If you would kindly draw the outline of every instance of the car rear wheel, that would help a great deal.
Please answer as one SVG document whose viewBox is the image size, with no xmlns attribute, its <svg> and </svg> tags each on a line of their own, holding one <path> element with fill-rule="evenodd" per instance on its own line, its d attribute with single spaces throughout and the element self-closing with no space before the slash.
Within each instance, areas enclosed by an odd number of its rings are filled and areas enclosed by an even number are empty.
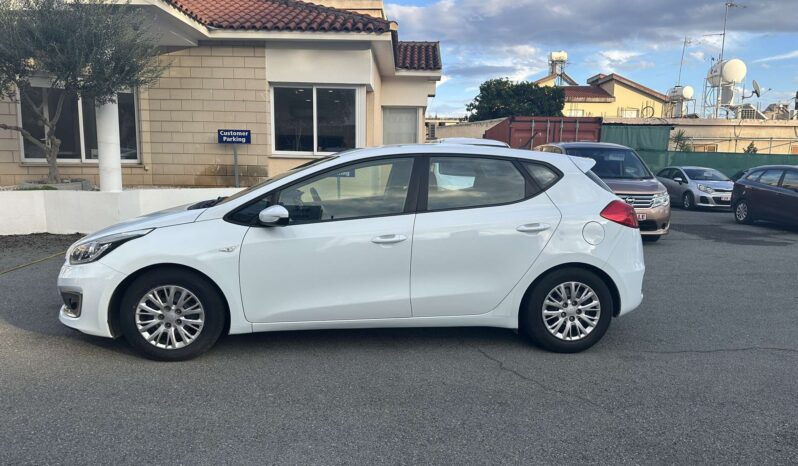
<svg viewBox="0 0 798 466">
<path fill-rule="evenodd" d="M 528 335 L 535 344 L 550 351 L 564 353 L 580 352 L 589 348 L 601 339 L 609 326 L 613 311 L 612 295 L 605 282 L 596 274 L 586 270 L 577 268 L 568 268 L 558 270 L 546 276 L 538 283 L 525 302 L 525 307 L 522 311 L 520 325 L 522 331 Z"/>
<path fill-rule="evenodd" d="M 686 210 L 693 210 L 695 207 L 695 202 L 693 194 L 689 192 L 685 192 L 682 198 L 682 207 Z"/>
<path fill-rule="evenodd" d="M 752 224 L 753 220 L 747 200 L 743 199 L 736 203 L 734 210 L 735 219 L 738 223 L 745 224 Z"/>
<path fill-rule="evenodd" d="M 132 282 L 123 295 L 120 310 L 120 327 L 127 341 L 139 352 L 151 359 L 167 361 L 185 360 L 195 357 L 211 348 L 224 330 L 226 312 L 224 302 L 215 287 L 202 276 L 182 270 L 163 269 L 144 274 Z"/>
</svg>

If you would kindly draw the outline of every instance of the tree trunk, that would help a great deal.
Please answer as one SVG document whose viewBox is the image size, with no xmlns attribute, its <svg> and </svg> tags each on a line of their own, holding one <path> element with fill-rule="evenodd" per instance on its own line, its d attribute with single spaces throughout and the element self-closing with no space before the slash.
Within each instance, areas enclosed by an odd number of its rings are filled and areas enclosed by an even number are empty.
<svg viewBox="0 0 798 466">
<path fill-rule="evenodd" d="M 47 183 L 56 183 L 60 182 L 60 175 L 57 163 L 57 156 L 60 149 L 61 141 L 55 137 L 51 137 L 48 141 L 48 150 L 46 157 L 48 164 L 48 172 Z"/>
</svg>

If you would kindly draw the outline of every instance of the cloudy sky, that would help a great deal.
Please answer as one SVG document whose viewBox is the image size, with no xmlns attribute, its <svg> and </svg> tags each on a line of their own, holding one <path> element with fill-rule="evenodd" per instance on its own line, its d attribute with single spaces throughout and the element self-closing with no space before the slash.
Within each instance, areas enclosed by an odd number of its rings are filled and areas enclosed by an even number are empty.
<svg viewBox="0 0 798 466">
<path fill-rule="evenodd" d="M 554 50 L 566 50 L 570 56 L 566 71 L 580 83 L 596 73 L 616 72 L 664 93 L 676 83 L 684 37 L 691 38 L 685 56 L 682 82 L 695 88 L 698 97 L 713 56 L 717 58 L 720 48 L 724 9 L 723 0 L 385 0 L 388 18 L 399 22 L 400 40 L 437 40 L 441 41 L 444 75 L 427 113 L 442 115 L 463 115 L 465 104 L 475 96 L 480 83 L 488 78 L 507 77 L 516 80 L 534 80 L 547 74 L 547 53 Z M 798 0 L 739 0 L 745 8 L 730 8 L 725 51 L 725 58 L 740 58 L 748 64 L 747 86 L 753 78 L 764 88 L 772 88 L 759 99 L 763 105 L 778 101 L 785 102 L 793 98 L 798 87 Z"/>
</svg>

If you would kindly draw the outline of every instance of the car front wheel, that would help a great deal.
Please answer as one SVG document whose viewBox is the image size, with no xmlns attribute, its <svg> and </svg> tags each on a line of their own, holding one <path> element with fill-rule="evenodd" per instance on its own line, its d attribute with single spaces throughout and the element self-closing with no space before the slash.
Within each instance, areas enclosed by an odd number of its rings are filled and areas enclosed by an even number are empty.
<svg viewBox="0 0 798 466">
<path fill-rule="evenodd" d="M 693 194 L 689 192 L 685 192 L 683 196 L 682 201 L 682 205 L 685 210 L 693 210 L 695 207 L 695 203 Z"/>
<path fill-rule="evenodd" d="M 566 268 L 554 272 L 543 278 L 537 285 L 525 303 L 520 322 L 521 330 L 529 336 L 535 344 L 550 351 L 564 353 L 580 352 L 589 348 L 600 340 L 609 327 L 613 311 L 612 295 L 605 282 L 594 273 L 583 269 L 573 268 Z"/>
<path fill-rule="evenodd" d="M 148 358 L 167 361 L 185 360 L 195 357 L 211 348 L 224 330 L 226 310 L 224 303 L 215 287 L 206 279 L 198 274 L 176 269 L 160 269 L 142 275 L 132 282 L 123 295 L 120 310 L 120 327 L 127 341 L 138 351 Z"/>
<path fill-rule="evenodd" d="M 745 224 L 752 224 L 753 220 L 747 200 L 743 199 L 736 203 L 734 210 L 735 219 L 738 223 Z"/>
</svg>

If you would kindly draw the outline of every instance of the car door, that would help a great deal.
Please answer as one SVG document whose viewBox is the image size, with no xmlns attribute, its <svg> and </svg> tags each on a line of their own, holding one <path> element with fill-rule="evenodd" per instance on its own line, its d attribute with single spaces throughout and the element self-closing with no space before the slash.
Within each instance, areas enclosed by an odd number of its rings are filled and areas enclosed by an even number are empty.
<svg viewBox="0 0 798 466">
<path fill-rule="evenodd" d="M 792 224 L 798 225 L 798 170 L 786 170 L 781 183 L 781 189 L 779 207 L 782 213 L 783 220 Z"/>
<path fill-rule="evenodd" d="M 672 202 L 675 198 L 675 187 L 676 183 L 672 179 L 676 170 L 672 168 L 665 168 L 656 175 L 657 179 L 666 187 Z"/>
<path fill-rule="evenodd" d="M 245 313 L 249 321 L 261 323 L 397 318 L 410 316 L 410 265 L 416 189 L 411 189 L 413 158 L 395 157 L 356 163 L 336 168 L 280 189 L 271 199 L 289 210 L 290 222 L 284 227 L 251 227 L 244 238 L 240 255 L 240 284 Z"/>
<path fill-rule="evenodd" d="M 781 215 L 779 203 L 780 199 L 779 188 L 780 181 L 784 172 L 784 169 L 767 169 L 762 174 L 757 181 L 751 183 L 749 190 L 749 197 L 750 201 L 749 206 L 755 218 L 763 220 L 780 221 Z"/>
<path fill-rule="evenodd" d="M 545 194 L 533 182 L 522 166 L 508 159 L 452 155 L 430 157 L 428 168 L 421 180 L 421 189 L 413 239 L 413 254 L 411 270 L 411 302 L 414 317 L 473 315 L 489 312 L 496 307 L 531 266 L 551 237 L 560 222 L 560 212 Z M 534 165 L 549 174 L 549 183 L 560 176 L 544 165 Z"/>
</svg>

